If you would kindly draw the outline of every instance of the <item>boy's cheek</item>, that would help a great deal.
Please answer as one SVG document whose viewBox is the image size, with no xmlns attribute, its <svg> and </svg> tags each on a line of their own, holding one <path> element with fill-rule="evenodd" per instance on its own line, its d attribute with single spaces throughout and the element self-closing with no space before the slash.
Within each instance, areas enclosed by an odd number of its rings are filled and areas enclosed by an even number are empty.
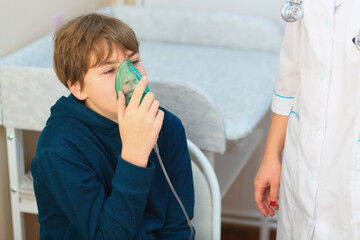
<svg viewBox="0 0 360 240">
<path fill-rule="evenodd" d="M 140 66 L 136 66 L 136 67 L 142 75 L 147 77 L 147 74 L 145 69 L 143 65 L 141 64 Z"/>
</svg>

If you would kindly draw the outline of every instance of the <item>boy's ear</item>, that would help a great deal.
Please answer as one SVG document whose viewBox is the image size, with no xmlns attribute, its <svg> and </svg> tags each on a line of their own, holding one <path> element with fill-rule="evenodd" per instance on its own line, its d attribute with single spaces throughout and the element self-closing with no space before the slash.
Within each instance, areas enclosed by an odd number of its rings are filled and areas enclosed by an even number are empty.
<svg viewBox="0 0 360 240">
<path fill-rule="evenodd" d="M 86 92 L 81 89 L 81 86 L 79 81 L 77 81 L 74 83 L 72 85 L 70 80 L 68 80 L 67 83 L 69 89 L 74 96 L 79 100 L 84 100 L 88 97 L 87 96 Z"/>
</svg>

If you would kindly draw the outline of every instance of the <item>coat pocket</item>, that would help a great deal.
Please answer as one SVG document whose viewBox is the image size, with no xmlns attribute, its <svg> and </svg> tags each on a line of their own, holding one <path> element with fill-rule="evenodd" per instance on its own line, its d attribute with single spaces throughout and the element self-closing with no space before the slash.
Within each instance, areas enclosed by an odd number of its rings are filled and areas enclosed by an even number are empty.
<svg viewBox="0 0 360 240">
<path fill-rule="evenodd" d="M 283 168 L 284 168 L 292 174 L 297 164 L 297 150 L 298 146 L 299 128 L 299 116 L 297 112 L 293 111 L 291 111 L 289 115 L 287 127 L 284 147 L 283 154 L 283 164 L 282 162 Z"/>
</svg>

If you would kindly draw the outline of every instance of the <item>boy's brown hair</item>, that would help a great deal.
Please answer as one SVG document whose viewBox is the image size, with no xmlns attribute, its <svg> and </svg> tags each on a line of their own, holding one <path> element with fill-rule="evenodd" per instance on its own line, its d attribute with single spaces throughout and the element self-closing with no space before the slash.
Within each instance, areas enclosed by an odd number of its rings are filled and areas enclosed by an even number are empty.
<svg viewBox="0 0 360 240">
<path fill-rule="evenodd" d="M 59 80 L 68 88 L 67 80 L 72 85 L 78 80 L 82 89 L 85 75 L 90 68 L 97 66 L 107 61 L 111 54 L 114 47 L 118 47 L 124 50 L 129 50 L 136 53 L 139 52 L 139 43 L 133 30 L 126 24 L 120 20 L 112 17 L 100 14 L 93 13 L 86 15 L 80 16 L 68 22 L 60 27 L 55 33 L 53 38 L 54 42 L 54 51 L 53 55 L 54 69 Z M 95 56 L 95 63 L 90 63 L 90 56 Z"/>
</svg>

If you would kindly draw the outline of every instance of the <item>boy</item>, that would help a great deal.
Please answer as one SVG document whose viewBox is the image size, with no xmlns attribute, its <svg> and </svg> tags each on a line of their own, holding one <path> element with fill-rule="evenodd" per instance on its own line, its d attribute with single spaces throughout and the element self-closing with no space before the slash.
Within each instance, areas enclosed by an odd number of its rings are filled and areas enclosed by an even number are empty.
<svg viewBox="0 0 360 240">
<path fill-rule="evenodd" d="M 40 239 L 189 239 L 190 229 L 179 205 L 167 183 L 153 148 L 157 141 L 160 150 L 160 154 L 170 178 L 190 218 L 193 218 L 194 195 L 191 166 L 184 129 L 179 119 L 164 109 L 159 110 L 159 104 L 152 93 L 147 93 L 140 105 L 140 100 L 147 84 L 146 73 L 139 56 L 139 45 L 134 33 L 126 24 L 115 18 L 97 14 L 89 14 L 72 20 L 58 29 L 54 36 L 54 69 L 59 79 L 72 93 L 67 97 L 61 97 L 51 109 L 51 114 L 39 139 L 36 154 L 31 166 L 39 214 L 40 230 Z M 115 89 L 115 72 L 120 63 L 129 58 L 144 76 L 135 90 L 129 105 L 125 108 L 125 98 L 121 90 L 117 101 Z"/>
</svg>

